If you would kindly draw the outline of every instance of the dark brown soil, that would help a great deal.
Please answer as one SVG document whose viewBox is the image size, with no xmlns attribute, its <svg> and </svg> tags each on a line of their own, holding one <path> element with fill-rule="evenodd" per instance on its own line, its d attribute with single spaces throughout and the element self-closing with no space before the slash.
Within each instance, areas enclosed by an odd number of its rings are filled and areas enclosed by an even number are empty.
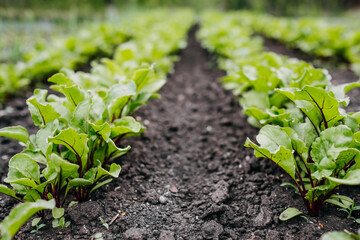
<svg viewBox="0 0 360 240">
<path fill-rule="evenodd" d="M 102 233 L 105 239 L 160 239 L 164 240 L 179 239 L 242 239 L 246 240 L 267 239 L 271 240 L 286 239 L 318 239 L 322 233 L 332 230 L 357 230 L 360 226 L 346 218 L 346 214 L 331 206 L 325 206 L 319 218 L 308 218 L 309 222 L 302 218 L 295 218 L 285 223 L 278 220 L 279 214 L 288 207 L 297 207 L 305 211 L 300 198 L 293 190 L 280 186 L 284 179 L 283 173 L 267 160 L 254 158 L 252 151 L 243 147 L 246 137 L 254 138 L 258 131 L 247 123 L 236 100 L 229 91 L 224 91 L 217 79 L 225 74 L 219 70 L 209 68 L 208 55 L 196 40 L 192 31 L 190 35 L 188 47 L 181 53 L 181 61 L 176 64 L 174 74 L 170 75 L 167 83 L 161 91 L 162 99 L 152 101 L 137 113 L 137 118 L 141 119 L 148 129 L 141 137 L 129 139 L 125 142 L 133 147 L 131 151 L 121 159 L 122 173 L 120 177 L 96 192 L 90 202 L 76 205 L 67 210 L 66 218 L 71 221 L 70 227 L 62 230 L 51 228 L 51 223 L 45 228 L 34 234 L 29 234 L 31 228 L 28 222 L 17 235 L 17 239 L 91 239 L 95 233 Z M 7 159 L 22 148 L 10 141 L 0 138 L 0 153 L 1 159 L 0 176 L 4 177 Z M 25 110 L 21 110 L 4 122 L 7 117 L 1 117 L 0 127 L 17 124 L 29 126 L 29 115 Z M 0 220 L 6 216 L 14 205 L 14 201 L 0 194 Z M 359 199 L 359 187 L 340 189 L 352 198 Z M 111 224 L 108 230 L 102 226 L 99 216 Z"/>
</svg>

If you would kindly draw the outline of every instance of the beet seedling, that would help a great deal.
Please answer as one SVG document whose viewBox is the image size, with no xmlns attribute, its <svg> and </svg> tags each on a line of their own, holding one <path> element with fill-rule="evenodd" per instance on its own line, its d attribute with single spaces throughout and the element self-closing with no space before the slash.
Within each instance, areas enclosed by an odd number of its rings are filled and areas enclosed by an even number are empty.
<svg viewBox="0 0 360 240">
<path fill-rule="evenodd" d="M 297 123 L 289 127 L 282 127 L 275 125 L 267 125 L 262 128 L 256 138 L 259 146 L 247 138 L 245 146 L 254 149 L 256 157 L 263 157 L 271 160 L 285 171 L 292 179 L 302 198 L 310 216 L 318 216 L 320 209 L 325 202 L 335 191 L 339 185 L 356 185 L 360 184 L 360 156 L 359 151 L 360 147 L 359 134 L 359 124 L 357 120 L 338 108 L 342 101 L 335 98 L 333 93 L 316 87 L 306 86 L 302 89 L 281 89 L 280 91 L 288 96 L 304 114 L 306 117 L 305 121 Z"/>
</svg>

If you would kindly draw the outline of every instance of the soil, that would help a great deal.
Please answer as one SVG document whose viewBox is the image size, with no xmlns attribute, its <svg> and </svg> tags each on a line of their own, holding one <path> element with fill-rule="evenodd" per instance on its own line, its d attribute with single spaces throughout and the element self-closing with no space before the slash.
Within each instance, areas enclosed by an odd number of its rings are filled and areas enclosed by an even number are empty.
<svg viewBox="0 0 360 240">
<path fill-rule="evenodd" d="M 272 240 L 287 239 L 318 239 L 323 233 L 333 230 L 342 230 L 357 231 L 359 225 L 346 218 L 346 214 L 331 206 L 325 205 L 319 217 L 296 218 L 284 223 L 278 220 L 279 214 L 288 207 L 297 207 L 306 212 L 301 199 L 292 189 L 279 186 L 284 180 L 289 181 L 275 165 L 264 159 L 255 159 L 252 150 L 243 147 L 246 137 L 254 139 L 258 131 L 248 124 L 237 101 L 230 92 L 224 90 L 218 80 L 226 73 L 210 67 L 209 55 L 195 39 L 195 29 L 189 35 L 188 47 L 181 52 L 181 60 L 176 64 L 174 73 L 169 76 L 167 83 L 160 92 L 162 99 L 155 99 L 136 113 L 136 117 L 146 125 L 147 131 L 141 136 L 128 139 L 124 143 L 132 146 L 132 150 L 118 161 L 122 166 L 121 176 L 95 192 L 89 202 L 74 205 L 67 210 L 66 219 L 71 221 L 70 227 L 63 229 L 52 229 L 49 221 L 46 227 L 34 234 L 30 234 L 31 228 L 29 221 L 17 234 L 16 239 L 94 239 L 96 233 L 102 233 L 103 239 L 160 239 L 164 240 L 181 239 L 237 239 L 252 240 L 265 239 Z M 35 130 L 31 125 L 30 117 L 21 98 L 9 104 L 16 109 L 15 113 L 0 116 L 0 127 L 19 124 Z M 6 164 L 10 157 L 22 149 L 15 141 L 0 138 L 0 177 L 4 177 L 7 170 Z M 16 202 L 0 194 L 0 222 L 8 213 Z M 344 188 L 338 191 L 359 200 L 359 187 Z M 99 217 L 110 225 L 108 229 L 103 226 Z M 360 106 L 358 99 L 354 106 Z M 343 81 L 352 81 L 349 77 Z M 356 212 L 353 217 L 360 217 Z"/>
</svg>

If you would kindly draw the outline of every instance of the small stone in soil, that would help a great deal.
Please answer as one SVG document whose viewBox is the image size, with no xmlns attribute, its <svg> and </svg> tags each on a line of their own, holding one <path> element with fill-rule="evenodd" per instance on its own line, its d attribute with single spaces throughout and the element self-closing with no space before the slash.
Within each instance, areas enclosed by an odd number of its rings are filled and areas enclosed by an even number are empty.
<svg viewBox="0 0 360 240">
<path fill-rule="evenodd" d="M 215 186 L 215 191 L 211 193 L 211 198 L 215 203 L 219 203 L 225 201 L 228 197 L 228 182 L 227 184 L 224 180 L 220 180 Z"/>
<path fill-rule="evenodd" d="M 159 198 L 159 202 L 162 204 L 167 204 L 165 203 L 169 200 L 164 196 L 160 196 Z"/>
<path fill-rule="evenodd" d="M 204 238 L 207 239 L 219 239 L 219 235 L 223 232 L 223 226 L 216 222 L 217 221 L 212 220 L 212 221 L 204 223 L 202 227 L 202 233 Z"/>
<path fill-rule="evenodd" d="M 178 190 L 174 184 L 171 184 L 169 190 L 169 191 L 173 193 L 177 193 L 178 191 Z"/>
</svg>

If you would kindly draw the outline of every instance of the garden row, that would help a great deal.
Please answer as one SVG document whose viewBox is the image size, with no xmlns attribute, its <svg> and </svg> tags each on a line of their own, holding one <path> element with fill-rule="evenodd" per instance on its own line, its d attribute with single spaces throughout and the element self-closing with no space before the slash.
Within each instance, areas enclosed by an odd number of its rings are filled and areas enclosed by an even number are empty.
<svg viewBox="0 0 360 240">
<path fill-rule="evenodd" d="M 228 13 L 208 12 L 201 17 L 202 26 L 198 34 L 203 46 L 218 56 L 218 64 L 227 74 L 222 80 L 224 87 L 233 90 L 234 94 L 239 96 L 239 102 L 248 118 L 250 124 L 261 129 L 256 138 L 258 145 L 248 138 L 244 146 L 254 148 L 255 156 L 269 159 L 286 172 L 293 182 L 290 184 L 301 197 L 310 216 L 318 216 L 321 208 L 326 202 L 333 204 L 351 212 L 354 206 L 354 201 L 348 197 L 334 194 L 340 185 L 360 185 L 360 152 L 359 113 L 346 112 L 343 108 L 349 104 L 349 99 L 345 94 L 355 87 L 360 87 L 360 82 L 349 83 L 340 85 L 332 85 L 330 81 L 331 77 L 325 69 L 317 69 L 308 63 L 272 53 L 264 52 L 261 38 L 253 37 L 254 30 L 243 20 L 247 18 L 241 13 Z M 286 220 L 303 213 L 294 208 L 289 208 L 280 215 L 280 220 Z"/>
<path fill-rule="evenodd" d="M 358 29 L 358 24 L 347 18 L 337 18 L 333 19 L 329 18 L 297 18 L 275 17 L 270 15 L 260 14 L 256 14 L 248 12 L 241 12 L 242 23 L 252 28 L 255 32 L 263 34 L 268 37 L 279 40 L 291 46 L 299 49 L 307 53 L 325 58 L 335 59 L 339 61 L 346 61 L 350 63 L 354 72 L 360 75 L 360 32 Z"/>
<path fill-rule="evenodd" d="M 34 85 L 43 81 L 61 69 L 66 68 L 75 70 L 87 64 L 94 58 L 101 56 L 112 56 L 115 47 L 133 38 L 135 38 L 139 29 L 146 29 L 164 17 L 165 12 L 160 10 L 155 13 L 146 11 L 137 13 L 132 13 L 132 15 L 123 17 L 121 23 L 99 23 L 90 25 L 71 35 L 66 37 L 55 39 L 49 42 L 41 42 L 37 43 L 34 49 L 24 54 L 22 61 L 15 63 L 4 63 L 0 65 L 0 101 L 4 101 L 8 95 L 16 94 L 20 88 L 24 88 L 30 84 Z"/>
<path fill-rule="evenodd" d="M 25 150 L 10 159 L 8 176 L 5 180 L 12 188 L 0 184 L 0 192 L 10 196 L 21 202 L 0 225 L 2 239 L 11 239 L 24 222 L 36 212 L 40 217 L 44 217 L 43 209 L 52 209 L 54 227 L 64 227 L 68 224 L 63 217 L 64 207 L 73 199 L 67 195 L 73 194 L 77 202 L 87 201 L 94 191 L 118 176 L 121 168 L 114 160 L 126 153 L 131 148 L 122 146 L 122 140 L 127 137 L 137 135 L 145 130 L 144 126 L 131 116 L 138 108 L 144 105 L 152 98 L 160 96 L 156 93 L 164 84 L 167 74 L 172 71 L 173 63 L 179 58 L 173 54 L 186 45 L 187 32 L 194 22 L 194 15 L 190 10 L 156 11 L 131 23 L 132 39 L 118 46 L 112 59 L 105 58 L 93 64 L 90 73 L 76 72 L 70 69 L 63 69 L 61 73 L 53 75 L 48 81 L 54 84 L 50 87 L 58 93 L 48 95 L 48 90 L 36 89 L 33 96 L 28 99 L 27 103 L 35 125 L 39 127 L 39 132 L 30 136 L 25 128 L 19 126 L 0 129 L 0 136 L 14 138 L 25 146 Z M 33 223 L 38 226 L 41 219 L 37 217 Z"/>
</svg>

